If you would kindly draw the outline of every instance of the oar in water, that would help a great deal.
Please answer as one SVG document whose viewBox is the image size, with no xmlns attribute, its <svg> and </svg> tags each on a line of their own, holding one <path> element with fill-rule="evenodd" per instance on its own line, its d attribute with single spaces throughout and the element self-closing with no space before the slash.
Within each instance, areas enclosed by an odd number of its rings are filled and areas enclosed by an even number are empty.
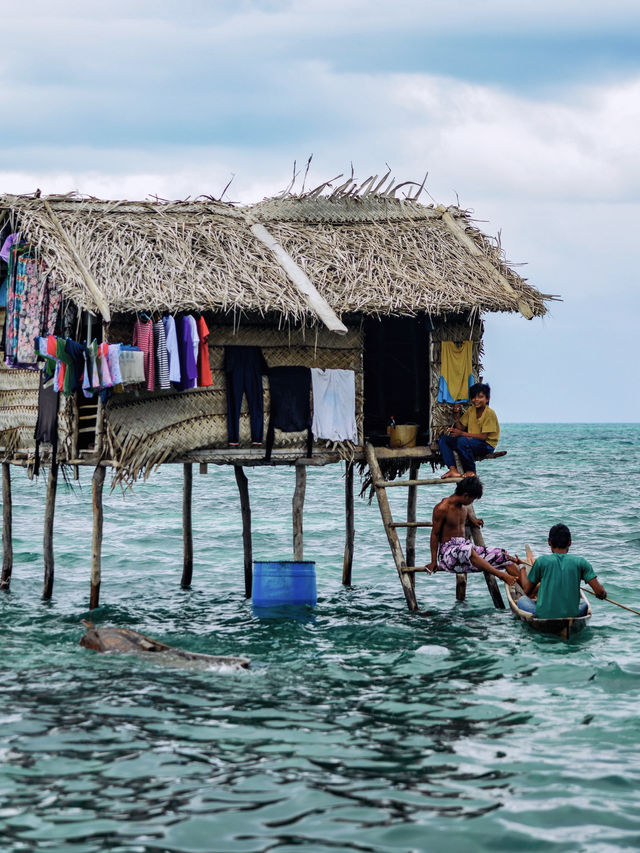
<svg viewBox="0 0 640 853">
<path fill-rule="evenodd" d="M 607 601 L 612 604 L 628 611 L 632 612 L 637 615 L 640 615 L 640 611 L 632 608 L 613 600 L 608 597 L 603 598 L 605 599 L 599 599 Z M 585 587 L 581 587 L 581 590 L 595 597 L 597 597 L 593 591 Z"/>
</svg>

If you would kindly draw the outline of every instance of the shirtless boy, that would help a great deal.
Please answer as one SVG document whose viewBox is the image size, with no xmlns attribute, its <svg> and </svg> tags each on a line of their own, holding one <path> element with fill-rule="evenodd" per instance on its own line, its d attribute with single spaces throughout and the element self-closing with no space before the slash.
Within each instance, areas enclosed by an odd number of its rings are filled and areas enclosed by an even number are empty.
<svg viewBox="0 0 640 853">
<path fill-rule="evenodd" d="M 503 549 L 486 547 L 473 544 L 465 538 L 465 523 L 468 522 L 471 527 L 479 528 L 483 526 L 483 521 L 475 516 L 469 508 L 473 501 L 482 497 L 483 491 L 482 483 L 476 476 L 465 478 L 458 483 L 453 494 L 439 502 L 433 510 L 431 536 L 430 540 L 431 560 L 426 567 L 430 573 L 441 570 L 457 573 L 486 571 L 513 586 L 520 575 L 517 565 L 523 562 L 516 556 L 512 557 Z"/>
</svg>

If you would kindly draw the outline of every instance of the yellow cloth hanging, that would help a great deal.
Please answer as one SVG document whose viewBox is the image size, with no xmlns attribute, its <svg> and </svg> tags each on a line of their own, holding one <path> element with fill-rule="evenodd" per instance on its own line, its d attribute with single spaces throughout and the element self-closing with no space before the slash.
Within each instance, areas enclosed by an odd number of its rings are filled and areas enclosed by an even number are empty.
<svg viewBox="0 0 640 853">
<path fill-rule="evenodd" d="M 439 402 L 449 402 L 468 401 L 470 380 L 473 384 L 472 355 L 472 340 L 457 344 L 452 341 L 441 341 L 441 379 L 438 397 Z"/>
</svg>

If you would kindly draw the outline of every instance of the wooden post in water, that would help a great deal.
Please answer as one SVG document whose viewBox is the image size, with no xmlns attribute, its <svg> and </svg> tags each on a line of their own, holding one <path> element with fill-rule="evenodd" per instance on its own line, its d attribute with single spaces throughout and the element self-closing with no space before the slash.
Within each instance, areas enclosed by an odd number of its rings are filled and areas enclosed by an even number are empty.
<svg viewBox="0 0 640 853">
<path fill-rule="evenodd" d="M 406 561 L 408 566 L 416 566 L 416 541 L 417 527 L 408 527 L 406 535 Z M 407 507 L 407 522 L 416 522 L 418 486 L 408 486 Z M 418 475 L 420 463 L 413 460 L 410 464 L 409 480 L 418 480 Z M 411 574 L 410 579 L 415 587 L 415 574 Z"/>
<path fill-rule="evenodd" d="M 181 586 L 186 589 L 191 585 L 193 570 L 193 545 L 192 522 L 192 490 L 193 476 L 191 463 L 184 463 L 184 473 L 183 500 L 183 571 L 181 581 Z"/>
<path fill-rule="evenodd" d="M 12 571 L 13 558 L 12 535 L 12 510 L 11 479 L 10 464 L 7 462 L 2 462 L 2 489 L 3 511 L 2 545 L 3 549 L 2 572 L 0 579 L 0 589 L 9 590 Z"/>
<path fill-rule="evenodd" d="M 505 609 L 505 604 L 503 599 L 495 576 L 488 573 L 489 572 L 483 572 L 495 609 Z M 471 535 L 473 543 L 484 547 L 485 543 L 481 530 L 478 528 L 471 528 Z"/>
<path fill-rule="evenodd" d="M 104 466 L 96 465 L 92 480 L 92 500 L 93 516 L 91 576 L 89 609 L 98 608 L 101 582 L 101 552 L 103 533 L 103 486 L 106 472 Z"/>
<path fill-rule="evenodd" d="M 296 484 L 292 504 L 293 538 L 293 555 L 294 561 L 300 562 L 304 560 L 303 551 L 303 512 L 306 484 L 306 467 L 303 465 L 296 465 Z"/>
<path fill-rule="evenodd" d="M 47 485 L 44 520 L 43 550 L 44 570 L 43 590 L 42 595 L 44 600 L 49 600 L 52 595 L 54 576 L 54 562 L 53 539 L 54 520 L 58 473 L 58 465 L 55 455 L 55 446 L 52 453 L 51 465 Z"/>
<path fill-rule="evenodd" d="M 252 567 L 253 563 L 252 558 L 252 546 L 251 513 L 248 486 L 248 479 L 241 465 L 234 465 L 234 473 L 239 491 L 242 521 L 242 536 L 243 542 L 244 564 L 245 594 L 246 598 L 250 598 L 252 594 L 252 580 L 253 576 Z"/>
<path fill-rule="evenodd" d="M 347 462 L 345 476 L 345 527 L 346 529 L 342 579 L 343 585 L 351 585 L 352 579 L 352 569 L 354 549 L 355 528 L 354 513 L 354 469 L 353 462 Z"/>
</svg>

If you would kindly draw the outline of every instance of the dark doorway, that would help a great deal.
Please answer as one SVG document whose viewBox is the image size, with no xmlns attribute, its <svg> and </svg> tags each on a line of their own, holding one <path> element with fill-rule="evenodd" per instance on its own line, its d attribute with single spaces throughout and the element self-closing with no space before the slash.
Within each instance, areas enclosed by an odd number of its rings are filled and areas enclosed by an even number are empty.
<svg viewBox="0 0 640 853">
<path fill-rule="evenodd" d="M 415 317 L 388 317 L 380 318 L 366 317 L 364 323 L 364 433 L 374 444 L 387 440 L 386 428 L 392 415 L 397 424 L 419 423 L 419 443 L 425 443 L 429 427 L 429 323 L 425 315 Z"/>
</svg>

